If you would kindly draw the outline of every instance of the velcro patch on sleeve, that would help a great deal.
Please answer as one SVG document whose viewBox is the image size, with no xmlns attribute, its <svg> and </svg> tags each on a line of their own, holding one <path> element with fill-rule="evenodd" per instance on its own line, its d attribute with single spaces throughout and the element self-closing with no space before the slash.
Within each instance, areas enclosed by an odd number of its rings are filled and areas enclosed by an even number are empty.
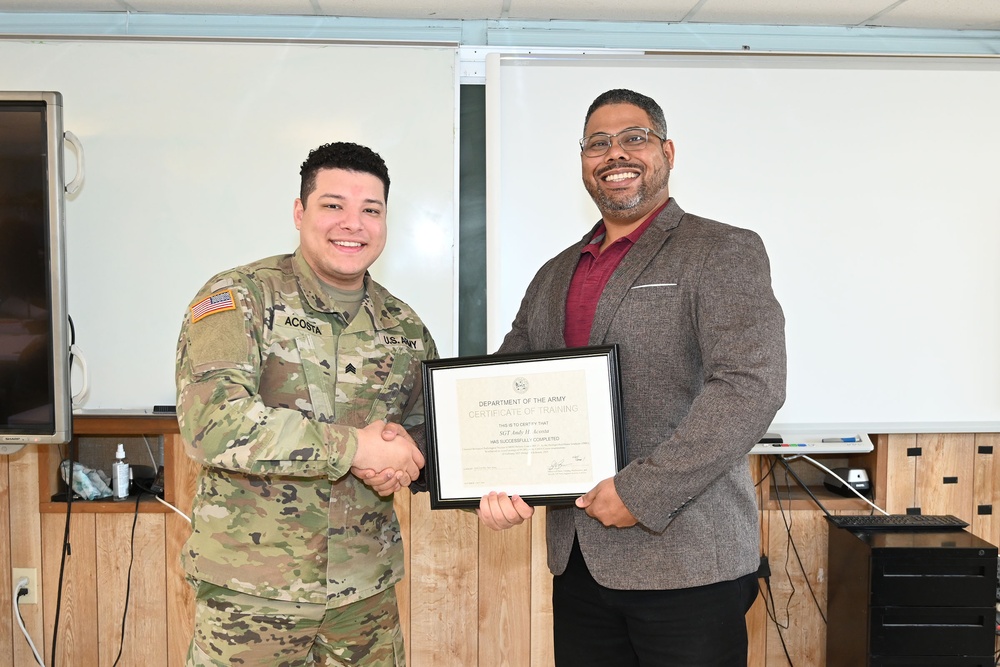
<svg viewBox="0 0 1000 667">
<path fill-rule="evenodd" d="M 226 289 L 211 295 L 191 306 L 191 323 L 197 322 L 207 316 L 216 313 L 236 309 L 235 301 L 233 293 L 231 289 Z"/>
</svg>

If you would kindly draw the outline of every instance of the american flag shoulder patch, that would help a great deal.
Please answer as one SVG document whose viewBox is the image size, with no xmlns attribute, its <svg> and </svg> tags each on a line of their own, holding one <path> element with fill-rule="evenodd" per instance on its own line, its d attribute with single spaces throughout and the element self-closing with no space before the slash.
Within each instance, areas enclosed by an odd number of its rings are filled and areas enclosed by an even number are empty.
<svg viewBox="0 0 1000 667">
<path fill-rule="evenodd" d="M 213 294 L 191 306 L 191 322 L 194 323 L 207 316 L 214 313 L 230 310 L 236 310 L 235 301 L 233 293 L 231 289 L 227 289 Z"/>
</svg>

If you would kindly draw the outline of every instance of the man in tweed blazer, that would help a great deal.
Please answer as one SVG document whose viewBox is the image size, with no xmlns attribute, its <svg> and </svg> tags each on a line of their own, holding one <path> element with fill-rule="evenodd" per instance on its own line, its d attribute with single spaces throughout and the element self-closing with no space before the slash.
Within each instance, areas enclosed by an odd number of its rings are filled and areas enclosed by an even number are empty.
<svg viewBox="0 0 1000 667">
<path fill-rule="evenodd" d="M 581 148 L 583 182 L 603 217 L 583 238 L 546 263 L 532 279 L 500 353 L 619 343 L 628 457 L 627 466 L 577 500 L 574 507 L 550 508 L 547 517 L 548 562 L 552 572 L 555 656 L 559 667 L 734 666 L 747 664 L 746 612 L 756 598 L 760 540 L 757 507 L 746 454 L 765 432 L 785 397 L 784 317 L 772 291 L 768 257 L 758 234 L 686 213 L 667 193 L 674 152 L 661 107 L 649 97 L 620 88 L 600 95 L 587 112 Z M 499 530 L 524 522 L 534 511 L 521 498 L 498 492 L 483 497 L 478 513 L 485 524 Z"/>
</svg>

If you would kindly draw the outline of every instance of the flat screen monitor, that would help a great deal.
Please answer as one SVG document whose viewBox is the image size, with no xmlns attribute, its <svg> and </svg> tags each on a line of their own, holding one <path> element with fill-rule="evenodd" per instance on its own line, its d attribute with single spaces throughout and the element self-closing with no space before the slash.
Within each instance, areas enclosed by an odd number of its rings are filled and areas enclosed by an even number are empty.
<svg viewBox="0 0 1000 667">
<path fill-rule="evenodd" d="M 65 443 L 70 440 L 72 409 L 65 274 L 62 98 L 58 92 L 0 92 L 0 445 Z"/>
</svg>

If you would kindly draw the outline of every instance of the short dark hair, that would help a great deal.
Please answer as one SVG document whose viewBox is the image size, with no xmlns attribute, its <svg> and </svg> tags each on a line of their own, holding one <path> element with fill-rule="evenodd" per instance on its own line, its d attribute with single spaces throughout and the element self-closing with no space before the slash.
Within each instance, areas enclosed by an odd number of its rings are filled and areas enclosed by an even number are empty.
<svg viewBox="0 0 1000 667">
<path fill-rule="evenodd" d="M 348 142 L 335 142 L 322 145 L 310 151 L 300 170 L 301 179 L 300 190 L 300 198 L 304 205 L 308 196 L 315 190 L 317 172 L 324 169 L 342 169 L 350 171 L 372 174 L 381 180 L 384 186 L 384 195 L 387 202 L 390 183 L 387 167 L 380 155 L 367 147 Z"/>
<path fill-rule="evenodd" d="M 656 101 L 647 96 L 628 89 L 612 89 L 601 94 L 591 104 L 586 115 L 584 125 L 584 135 L 586 131 L 586 126 L 593 113 L 601 107 L 613 104 L 629 104 L 643 109 L 648 115 L 653 126 L 652 130 L 663 137 L 667 137 L 667 126 L 663 110 Z"/>
</svg>

